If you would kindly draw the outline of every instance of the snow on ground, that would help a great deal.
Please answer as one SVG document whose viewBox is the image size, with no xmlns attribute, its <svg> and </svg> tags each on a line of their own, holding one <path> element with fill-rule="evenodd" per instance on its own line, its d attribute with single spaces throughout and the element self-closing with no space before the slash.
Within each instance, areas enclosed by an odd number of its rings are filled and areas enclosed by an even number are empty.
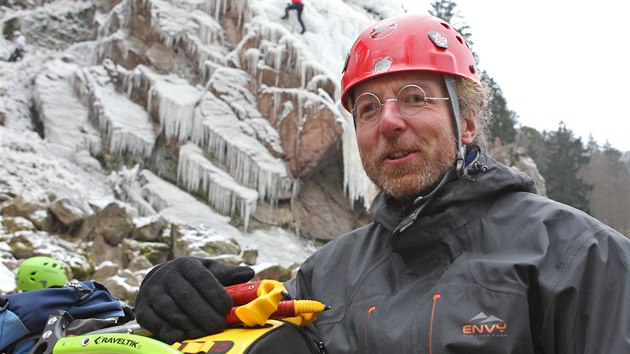
<svg viewBox="0 0 630 354">
<path fill-rule="evenodd" d="M 48 143 L 40 138 L 35 132 L 28 130 L 16 130 L 0 126 L 0 192 L 11 192 L 20 196 L 25 200 L 48 205 L 54 199 L 66 197 L 79 201 L 88 210 L 89 203 L 105 199 L 113 199 L 112 193 L 106 182 L 106 176 L 101 172 L 92 170 L 88 172 L 75 163 L 65 158 L 54 155 Z"/>
</svg>

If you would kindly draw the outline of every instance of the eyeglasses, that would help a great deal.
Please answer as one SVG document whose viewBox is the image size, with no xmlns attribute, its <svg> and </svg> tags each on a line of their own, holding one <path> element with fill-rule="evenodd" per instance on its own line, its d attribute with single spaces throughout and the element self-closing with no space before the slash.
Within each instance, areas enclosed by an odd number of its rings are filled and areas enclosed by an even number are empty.
<svg viewBox="0 0 630 354">
<path fill-rule="evenodd" d="M 397 103 L 399 111 L 406 116 L 412 116 L 422 111 L 428 102 L 437 101 L 446 101 L 450 98 L 444 98 L 428 97 L 423 89 L 417 85 L 411 84 L 402 87 L 398 93 L 396 98 L 387 99 L 382 103 L 376 95 L 370 92 L 361 94 L 356 100 L 351 113 L 356 122 L 361 122 L 362 124 L 376 122 L 381 114 L 382 108 L 385 102 L 394 101 Z"/>
</svg>

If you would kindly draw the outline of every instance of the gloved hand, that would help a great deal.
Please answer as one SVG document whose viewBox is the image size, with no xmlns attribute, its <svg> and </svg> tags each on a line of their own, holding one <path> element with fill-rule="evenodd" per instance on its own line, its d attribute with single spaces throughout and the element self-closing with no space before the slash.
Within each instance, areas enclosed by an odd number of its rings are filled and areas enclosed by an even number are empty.
<svg viewBox="0 0 630 354">
<path fill-rule="evenodd" d="M 181 257 L 157 266 L 148 273 L 141 285 L 136 299 L 135 310 L 137 321 L 144 328 L 152 332 L 155 338 L 170 344 L 177 341 L 196 338 L 221 332 L 226 328 L 226 315 L 233 306 L 233 302 L 224 287 L 249 281 L 256 274 L 251 267 L 225 265 L 213 260 L 191 257 Z"/>
</svg>

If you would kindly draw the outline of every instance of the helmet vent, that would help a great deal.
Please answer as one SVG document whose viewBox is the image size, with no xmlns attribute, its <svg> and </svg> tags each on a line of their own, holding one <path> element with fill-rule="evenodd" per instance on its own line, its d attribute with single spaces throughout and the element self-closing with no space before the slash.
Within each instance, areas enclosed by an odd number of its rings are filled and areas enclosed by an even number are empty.
<svg viewBox="0 0 630 354">
<path fill-rule="evenodd" d="M 456 39 L 462 44 L 464 44 L 465 43 L 463 39 L 459 36 L 456 36 Z"/>
<path fill-rule="evenodd" d="M 444 22 L 442 22 L 441 25 L 447 29 L 451 29 L 450 25 Z"/>
</svg>

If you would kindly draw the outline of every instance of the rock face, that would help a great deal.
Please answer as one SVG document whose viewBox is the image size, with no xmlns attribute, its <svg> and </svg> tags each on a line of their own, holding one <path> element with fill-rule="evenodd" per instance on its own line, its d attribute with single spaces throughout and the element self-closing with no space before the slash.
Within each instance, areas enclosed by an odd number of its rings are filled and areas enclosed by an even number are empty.
<svg viewBox="0 0 630 354">
<path fill-rule="evenodd" d="M 335 101 L 338 94 L 338 77 L 328 74 L 288 29 L 268 20 L 264 1 L 107 0 L 10 1 L 0 21 L 5 35 L 18 28 L 28 35 L 30 49 L 24 60 L 0 79 L 0 124 L 8 129 L 18 127 L 36 131 L 40 135 L 16 135 L 0 125 L 0 148 L 25 157 L 1 159 L 10 174 L 28 173 L 47 183 L 55 182 L 64 187 L 41 191 L 37 183 L 22 187 L 33 192 L 23 196 L 20 189 L 0 178 L 0 257 L 4 268 L 14 272 L 20 260 L 37 254 L 58 257 L 68 265 L 68 272 L 76 279 L 94 279 L 105 283 L 116 296 L 132 304 L 140 282 L 150 267 L 178 256 L 211 257 L 229 264 L 248 264 L 256 268 L 258 276 L 284 280 L 293 275 L 298 264 L 319 245 L 369 221 L 362 202 L 354 191 L 349 199 L 347 142 L 342 140 L 346 120 Z M 46 150 L 47 160 L 29 164 L 29 159 Z M 83 182 L 83 173 L 102 177 L 98 182 Z M 0 292 L 14 291 L 10 284 L 0 288 Z M 11 91 L 5 82 L 13 82 Z"/>
<path fill-rule="evenodd" d="M 517 147 L 512 144 L 503 145 L 498 139 L 487 147 L 487 148 L 492 157 L 502 163 L 526 174 L 535 181 L 538 195 L 546 196 L 546 186 L 544 177 L 540 173 L 535 163 L 532 158 L 528 156 L 522 147 Z"/>
</svg>

